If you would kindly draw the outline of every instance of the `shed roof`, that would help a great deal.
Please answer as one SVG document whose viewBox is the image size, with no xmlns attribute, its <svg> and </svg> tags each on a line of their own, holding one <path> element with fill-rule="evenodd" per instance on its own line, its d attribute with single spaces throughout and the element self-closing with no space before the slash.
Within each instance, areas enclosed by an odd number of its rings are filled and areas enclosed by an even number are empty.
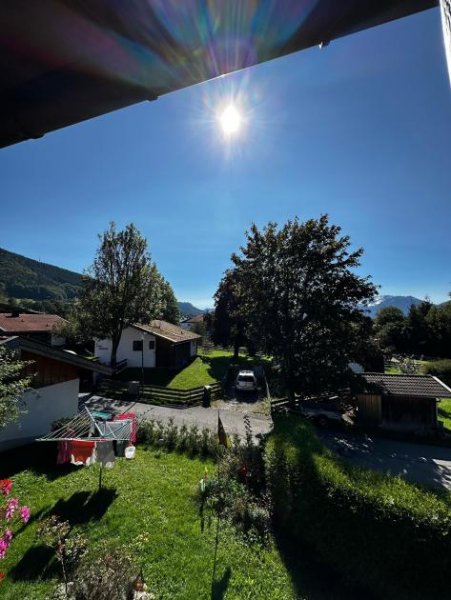
<svg viewBox="0 0 451 600">
<path fill-rule="evenodd" d="M 367 384 L 374 386 L 380 390 L 384 394 L 392 396 L 404 396 L 430 398 L 451 398 L 451 389 L 436 377 L 429 375 L 384 374 L 382 373 L 373 372 L 362 374 Z"/>
<path fill-rule="evenodd" d="M 201 336 L 190 331 L 182 329 L 180 326 L 172 324 L 162 320 L 154 320 L 147 324 L 133 324 L 132 326 L 138 329 L 170 341 L 176 344 L 185 343 L 183 342 L 193 341 L 201 339 Z"/>
<path fill-rule="evenodd" d="M 39 137 L 48 132 L 145 100 L 154 100 L 159 96 L 224 74 L 307 48 L 436 6 L 439 0 L 319 0 L 309 2 L 288 0 L 256 0 L 194 2 L 145 0 L 39 0 L 0 0 L 1 21 L 0 26 L 0 147 Z"/>
<path fill-rule="evenodd" d="M 10 313 L 0 313 L 0 331 L 10 334 L 51 332 L 54 327 L 66 323 L 67 321 L 58 315 L 39 313 L 35 314 L 21 313 L 17 314 L 9 312 Z"/>
</svg>

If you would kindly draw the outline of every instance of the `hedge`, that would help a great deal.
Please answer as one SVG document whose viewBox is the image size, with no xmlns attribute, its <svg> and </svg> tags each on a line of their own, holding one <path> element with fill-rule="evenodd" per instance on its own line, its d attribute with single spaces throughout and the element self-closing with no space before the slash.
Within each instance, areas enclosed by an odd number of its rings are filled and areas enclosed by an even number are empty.
<svg viewBox="0 0 451 600">
<path fill-rule="evenodd" d="M 298 542 L 308 545 L 324 561 L 343 575 L 345 579 L 367 588 L 372 597 L 400 599 L 450 598 L 449 575 L 451 567 L 451 503 L 449 494 L 434 493 L 407 483 L 400 479 L 375 472 L 350 466 L 322 445 L 310 424 L 300 417 L 290 416 L 277 416 L 275 422 L 274 430 L 266 445 L 265 456 L 267 482 L 272 495 L 275 522 L 282 532 Z"/>
<path fill-rule="evenodd" d="M 446 384 L 446 385 L 451 386 L 451 360 L 440 360 L 432 362 L 426 364 L 425 369 L 425 373 L 436 376 Z"/>
</svg>

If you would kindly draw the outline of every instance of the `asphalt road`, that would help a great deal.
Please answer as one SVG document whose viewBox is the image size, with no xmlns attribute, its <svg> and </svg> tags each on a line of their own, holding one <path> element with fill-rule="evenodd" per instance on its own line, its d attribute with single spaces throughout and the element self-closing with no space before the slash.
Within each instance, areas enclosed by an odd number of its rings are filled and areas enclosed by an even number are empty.
<svg viewBox="0 0 451 600">
<path fill-rule="evenodd" d="M 395 441 L 368 436 L 356 436 L 345 433 L 320 430 L 319 435 L 323 441 L 328 447 L 337 452 L 346 460 L 361 467 L 370 468 L 401 477 L 413 483 L 419 483 L 433 488 L 451 490 L 451 448 Z"/>
<path fill-rule="evenodd" d="M 174 423 L 179 426 L 183 424 L 188 426 L 197 425 L 200 429 L 207 428 L 213 431 L 217 431 L 218 411 L 227 434 L 237 434 L 243 437 L 245 433 L 243 415 L 248 412 L 254 437 L 258 435 L 268 433 L 272 426 L 271 418 L 260 412 L 255 412 L 255 404 L 249 402 L 249 405 L 230 402 L 219 402 L 216 407 L 205 408 L 201 406 L 185 408 L 170 408 L 145 404 L 137 402 L 125 403 L 97 396 L 81 395 L 81 401 L 86 403 L 87 407 L 94 410 L 113 410 L 118 413 L 125 412 L 133 412 L 137 414 L 138 419 L 151 419 L 167 422 L 170 418 L 174 418 Z"/>
</svg>

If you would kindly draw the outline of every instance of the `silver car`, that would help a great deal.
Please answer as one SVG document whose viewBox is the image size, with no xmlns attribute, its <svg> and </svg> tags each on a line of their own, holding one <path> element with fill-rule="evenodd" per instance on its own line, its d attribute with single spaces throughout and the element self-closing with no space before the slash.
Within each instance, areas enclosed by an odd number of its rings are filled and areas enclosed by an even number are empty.
<svg viewBox="0 0 451 600">
<path fill-rule="evenodd" d="M 235 387 L 237 391 L 257 391 L 257 379 L 253 371 L 249 370 L 240 370 L 237 376 L 235 383 Z"/>
</svg>

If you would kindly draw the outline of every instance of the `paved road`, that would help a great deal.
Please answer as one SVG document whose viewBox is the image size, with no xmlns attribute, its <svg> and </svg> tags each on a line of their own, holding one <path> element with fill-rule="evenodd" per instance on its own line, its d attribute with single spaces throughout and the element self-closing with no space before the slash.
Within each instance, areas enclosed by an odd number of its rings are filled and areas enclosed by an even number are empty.
<svg viewBox="0 0 451 600">
<path fill-rule="evenodd" d="M 217 403 L 217 407 L 205 408 L 200 406 L 185 408 L 169 408 L 145 404 L 137 402 L 125 403 L 97 396 L 80 395 L 81 403 L 85 402 L 88 407 L 95 410 L 112 409 L 117 413 L 130 411 L 136 413 L 138 418 L 159 420 L 166 422 L 172 417 L 176 425 L 186 424 L 187 426 L 196 425 L 200 428 L 207 428 L 217 432 L 218 408 L 225 429 L 228 434 L 236 433 L 243 437 L 245 432 L 243 418 L 244 412 L 248 412 L 250 418 L 254 436 L 268 433 L 272 426 L 271 418 L 261 412 L 257 412 L 250 405 L 248 411 L 246 405 L 224 402 Z"/>
<path fill-rule="evenodd" d="M 451 490 L 451 448 L 401 442 L 367 436 L 357 436 L 336 432 L 330 432 L 320 431 L 320 436 L 324 443 L 333 450 L 338 452 L 343 458 L 361 467 L 370 468 L 394 475 L 398 475 L 409 481 L 426 485 L 435 488 Z"/>
</svg>

